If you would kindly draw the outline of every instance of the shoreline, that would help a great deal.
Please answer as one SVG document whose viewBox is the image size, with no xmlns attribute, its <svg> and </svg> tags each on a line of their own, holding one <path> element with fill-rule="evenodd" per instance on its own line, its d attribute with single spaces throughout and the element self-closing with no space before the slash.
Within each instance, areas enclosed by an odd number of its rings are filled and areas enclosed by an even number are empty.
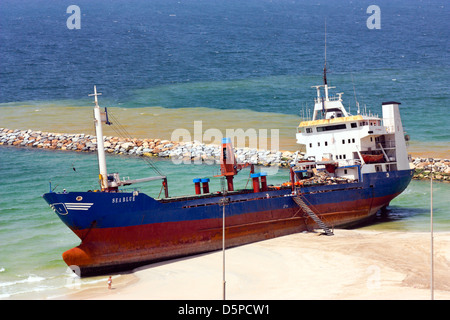
<svg viewBox="0 0 450 320">
<path fill-rule="evenodd" d="M 220 146 L 212 144 L 204 144 L 196 141 L 180 142 L 158 139 L 124 138 L 105 136 L 104 140 L 105 152 L 111 154 L 127 155 L 149 157 L 169 158 L 176 163 L 206 163 L 210 164 L 219 163 L 220 155 Z M 55 150 L 83 152 L 96 152 L 96 136 L 81 133 L 75 134 L 45 132 L 41 131 L 0 128 L 0 145 L 8 146 Z M 245 148 L 235 148 L 236 159 L 239 164 L 247 162 L 256 165 L 268 167 L 275 166 L 288 168 L 291 162 L 301 155 L 300 150 L 291 151 L 265 150 L 243 147 Z M 432 171 L 435 182 L 450 182 L 450 157 L 436 158 L 420 153 L 420 157 L 413 154 L 413 163 L 415 171 L 413 179 L 420 180 L 429 180 Z"/>
<path fill-rule="evenodd" d="M 305 299 L 362 300 L 423 300 L 430 299 L 430 271 L 429 234 L 417 232 L 399 232 L 337 229 L 332 237 L 323 236 L 314 232 L 299 233 L 232 248 L 226 250 L 226 285 L 227 299 L 238 300 L 301 300 Z M 222 300 L 222 251 L 210 253 L 153 264 L 134 270 L 132 274 L 116 281 L 113 275 L 113 291 L 107 288 L 106 280 L 94 286 L 84 288 L 55 299 L 85 300 Z M 434 299 L 450 299 L 450 275 L 447 271 L 450 257 L 450 232 L 434 233 L 435 244 L 434 255 Z"/>
</svg>

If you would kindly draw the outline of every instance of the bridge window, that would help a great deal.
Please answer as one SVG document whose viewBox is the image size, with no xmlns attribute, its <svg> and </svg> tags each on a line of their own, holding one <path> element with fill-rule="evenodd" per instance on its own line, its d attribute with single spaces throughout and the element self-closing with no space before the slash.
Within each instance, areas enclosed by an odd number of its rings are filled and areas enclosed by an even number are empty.
<svg viewBox="0 0 450 320">
<path fill-rule="evenodd" d="M 317 126 L 317 130 L 318 132 L 327 131 L 337 130 L 346 129 L 346 125 L 344 124 L 340 124 L 338 125 L 334 125 L 318 127 Z"/>
</svg>

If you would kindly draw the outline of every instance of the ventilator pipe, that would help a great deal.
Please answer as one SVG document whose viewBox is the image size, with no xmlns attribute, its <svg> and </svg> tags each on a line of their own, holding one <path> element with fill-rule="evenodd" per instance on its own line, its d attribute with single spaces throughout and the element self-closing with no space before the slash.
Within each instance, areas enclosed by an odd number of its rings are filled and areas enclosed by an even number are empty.
<svg viewBox="0 0 450 320">
<path fill-rule="evenodd" d="M 209 193 L 209 183 L 210 179 L 208 178 L 203 178 L 205 179 L 201 179 L 203 191 L 204 195 L 205 194 Z"/>
<path fill-rule="evenodd" d="M 251 176 L 253 183 L 253 188 L 254 192 L 260 192 L 260 186 L 259 181 L 260 173 L 253 173 L 255 174 L 251 174 Z"/>
<path fill-rule="evenodd" d="M 266 179 L 267 173 L 263 172 L 260 173 L 261 179 L 261 191 L 266 191 L 268 190 L 267 185 L 267 177 Z"/>
<path fill-rule="evenodd" d="M 200 185 L 201 179 L 197 178 L 193 179 L 193 181 L 195 185 L 195 193 L 198 194 L 196 195 L 201 194 L 201 189 Z"/>
</svg>

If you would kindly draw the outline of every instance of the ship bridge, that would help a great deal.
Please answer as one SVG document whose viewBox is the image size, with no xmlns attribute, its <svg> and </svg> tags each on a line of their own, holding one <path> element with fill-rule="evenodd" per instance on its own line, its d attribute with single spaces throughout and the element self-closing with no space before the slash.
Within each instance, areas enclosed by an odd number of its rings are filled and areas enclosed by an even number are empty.
<svg viewBox="0 0 450 320">
<path fill-rule="evenodd" d="M 342 92 L 330 97 L 328 93 L 329 88 L 325 81 L 324 85 L 312 87 L 317 89 L 317 95 L 315 99 L 314 112 L 311 120 L 303 121 L 299 124 L 296 136 L 298 144 L 305 145 L 306 153 L 304 158 L 319 163 L 325 161 L 331 161 L 341 168 L 356 166 L 361 166 L 362 173 L 399 170 L 400 168 L 409 169 L 409 162 L 407 158 L 406 145 L 398 108 L 399 102 L 389 102 L 383 103 L 383 118 L 369 114 L 361 114 L 358 106 L 358 115 L 352 115 L 348 113 L 342 103 Z M 353 177 L 359 177 L 355 168 Z M 350 172 L 350 168 L 343 171 Z M 323 89 L 324 94 L 320 95 Z"/>
</svg>

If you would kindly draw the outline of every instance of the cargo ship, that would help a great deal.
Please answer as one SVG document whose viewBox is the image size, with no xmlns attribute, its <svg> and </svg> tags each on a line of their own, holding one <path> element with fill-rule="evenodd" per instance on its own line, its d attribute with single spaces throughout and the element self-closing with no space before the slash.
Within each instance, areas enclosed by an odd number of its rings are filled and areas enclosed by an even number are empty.
<svg viewBox="0 0 450 320">
<path fill-rule="evenodd" d="M 42 196 L 57 215 L 82 241 L 79 245 L 63 253 L 63 259 L 80 277 L 123 271 L 160 261 L 213 251 L 309 230 L 321 229 L 325 235 L 333 235 L 333 229 L 355 225 L 374 216 L 378 210 L 386 206 L 408 186 L 413 174 L 406 148 L 406 141 L 401 121 L 398 102 L 386 102 L 382 104 L 383 118 L 363 114 L 349 115 L 342 104 L 342 93 L 330 97 L 325 71 L 324 84 L 316 87 L 317 92 L 312 119 L 300 123 L 296 134 L 297 142 L 307 148 L 304 156 L 295 160 L 286 172 L 286 182 L 279 185 L 270 184 L 270 176 L 262 172 L 256 172 L 253 165 L 236 162 L 231 139 L 223 138 L 220 161 L 220 179 L 226 181 L 222 190 L 209 190 L 210 177 L 194 178 L 192 184 L 193 195 L 169 197 L 168 179 L 163 175 L 133 180 L 122 180 L 118 173 L 108 173 L 103 143 L 104 139 L 102 125 L 109 124 L 106 107 L 103 111 L 98 104 L 98 93 L 94 86 L 94 119 L 97 137 L 100 189 L 95 192 L 86 191 L 72 192 L 48 192 Z M 155 198 L 138 191 L 127 191 L 123 186 L 160 179 L 164 193 L 163 198 Z M 235 189 L 233 177 L 244 169 L 249 169 L 252 182 L 252 188 Z"/>
</svg>

